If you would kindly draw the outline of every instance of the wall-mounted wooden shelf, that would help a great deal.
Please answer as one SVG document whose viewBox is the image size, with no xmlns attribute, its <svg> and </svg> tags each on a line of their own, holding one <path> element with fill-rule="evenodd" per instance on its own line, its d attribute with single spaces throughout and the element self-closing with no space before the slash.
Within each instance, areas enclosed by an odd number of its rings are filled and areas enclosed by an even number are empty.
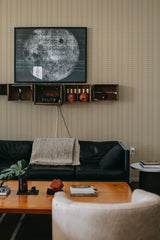
<svg viewBox="0 0 160 240">
<path fill-rule="evenodd" d="M 100 101 L 112 101 L 119 100 L 119 84 L 92 84 L 94 85 L 88 84 L 67 84 L 45 83 L 36 83 L 34 84 L 0 84 L 0 95 L 8 95 L 8 101 L 34 101 L 34 105 L 59 105 L 65 103 L 71 104 L 72 103 L 76 103 Z M 7 85 L 7 91 L 5 90 Z"/>
<path fill-rule="evenodd" d="M 38 105 L 58 105 L 62 104 L 62 87 L 61 85 L 45 84 L 35 84 L 34 91 L 34 104 Z"/>
<path fill-rule="evenodd" d="M 72 103 L 72 99 L 74 103 L 75 102 L 90 102 L 91 100 L 91 85 L 87 84 L 66 84 L 68 85 L 64 85 L 63 90 L 64 88 L 64 95 L 63 93 L 64 97 L 64 103 Z M 71 97 L 71 101 L 70 99 Z"/>
<path fill-rule="evenodd" d="M 8 101 L 33 101 L 33 84 L 9 84 L 8 83 L 7 88 Z"/>
<path fill-rule="evenodd" d="M 107 100 L 109 101 L 114 100 L 118 100 L 119 98 L 119 85 L 117 84 L 94 84 L 92 90 L 93 88 L 93 99 L 91 100 L 95 101 L 99 101 L 102 100 L 102 101 Z"/>
</svg>

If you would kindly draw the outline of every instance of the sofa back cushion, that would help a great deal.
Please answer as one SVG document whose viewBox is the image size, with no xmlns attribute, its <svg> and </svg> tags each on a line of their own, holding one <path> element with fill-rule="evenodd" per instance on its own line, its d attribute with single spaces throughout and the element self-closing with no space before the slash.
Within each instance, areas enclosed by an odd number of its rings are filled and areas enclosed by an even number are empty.
<svg viewBox="0 0 160 240">
<path fill-rule="evenodd" d="M 123 165 L 124 152 L 121 146 L 120 145 L 116 145 L 105 154 L 100 161 L 100 163 L 99 164 L 101 169 L 109 169 L 122 167 Z"/>
<path fill-rule="evenodd" d="M 32 148 L 32 141 L 14 141 L 4 140 L 0 140 L 0 169 L 7 168 L 11 165 L 15 163 L 19 160 L 24 159 L 28 162 L 29 162 L 31 154 Z"/>
<path fill-rule="evenodd" d="M 94 164 L 99 165 L 99 163 L 103 156 L 111 149 L 115 146 L 120 144 L 116 141 L 105 141 L 101 142 L 85 141 L 79 141 L 80 147 L 80 161 L 82 165 Z"/>
</svg>

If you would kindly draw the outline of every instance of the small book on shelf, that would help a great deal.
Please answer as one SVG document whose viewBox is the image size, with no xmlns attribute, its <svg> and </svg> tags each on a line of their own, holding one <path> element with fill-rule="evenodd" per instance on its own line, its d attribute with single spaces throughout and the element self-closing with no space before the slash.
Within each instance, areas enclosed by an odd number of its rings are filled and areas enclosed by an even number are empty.
<svg viewBox="0 0 160 240">
<path fill-rule="evenodd" d="M 98 192 L 96 188 L 95 190 L 92 186 L 88 185 L 71 185 L 70 188 L 70 195 L 73 196 L 98 196 Z"/>
<path fill-rule="evenodd" d="M 150 167 L 155 168 L 160 168 L 160 161 L 154 160 L 150 161 L 141 161 L 140 163 L 142 167 L 147 168 L 152 168 Z"/>
</svg>

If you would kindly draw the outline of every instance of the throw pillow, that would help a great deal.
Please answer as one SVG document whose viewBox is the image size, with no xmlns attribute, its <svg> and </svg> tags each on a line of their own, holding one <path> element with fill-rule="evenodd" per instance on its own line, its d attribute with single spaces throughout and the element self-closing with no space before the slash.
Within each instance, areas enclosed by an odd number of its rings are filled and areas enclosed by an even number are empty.
<svg viewBox="0 0 160 240">
<path fill-rule="evenodd" d="M 100 162 L 100 168 L 105 169 L 115 168 L 120 166 L 123 159 L 123 149 L 119 146 L 121 145 L 116 145 L 103 156 Z"/>
</svg>

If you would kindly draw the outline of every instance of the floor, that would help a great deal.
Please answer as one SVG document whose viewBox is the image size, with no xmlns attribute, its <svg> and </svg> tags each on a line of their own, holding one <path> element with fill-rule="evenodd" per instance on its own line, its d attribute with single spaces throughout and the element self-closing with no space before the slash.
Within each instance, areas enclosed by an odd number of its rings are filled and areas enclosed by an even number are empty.
<svg viewBox="0 0 160 240">
<path fill-rule="evenodd" d="M 21 214 L 0 214 L 0 239 L 5 240 L 34 240 L 50 240 L 52 239 L 51 230 L 51 215 L 41 215 Z"/>
<path fill-rule="evenodd" d="M 130 185 L 130 189 L 131 187 L 132 191 L 135 189 L 139 188 L 139 182 L 131 182 Z"/>
<path fill-rule="evenodd" d="M 0 214 L 0 239 L 5 240 L 50 240 L 52 239 L 52 235 L 51 230 L 52 230 L 51 225 L 51 215 L 41 215 L 21 214 Z M 130 185 L 131 189 L 133 190 L 139 187 L 138 183 L 134 182 L 133 181 Z"/>
</svg>

